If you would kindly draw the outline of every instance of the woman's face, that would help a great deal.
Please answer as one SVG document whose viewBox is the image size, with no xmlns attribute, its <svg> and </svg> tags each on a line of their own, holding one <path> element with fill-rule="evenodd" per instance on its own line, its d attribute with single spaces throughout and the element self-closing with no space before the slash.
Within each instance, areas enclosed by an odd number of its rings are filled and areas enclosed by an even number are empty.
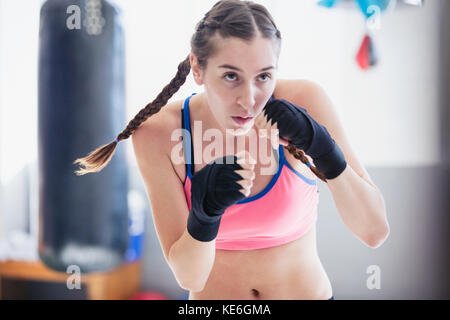
<svg viewBox="0 0 450 320">
<path fill-rule="evenodd" d="M 253 127 L 256 116 L 261 112 L 274 90 L 276 83 L 276 76 L 278 57 L 275 41 L 259 37 L 255 38 L 251 43 L 246 43 L 241 39 L 233 37 L 217 41 L 218 49 L 216 54 L 208 59 L 206 70 L 198 70 L 199 76 L 196 83 L 205 85 L 205 96 L 207 104 L 216 121 L 225 129 L 233 129 L 235 135 L 245 134 Z M 252 118 L 244 123 L 237 117 L 248 117 Z"/>
</svg>

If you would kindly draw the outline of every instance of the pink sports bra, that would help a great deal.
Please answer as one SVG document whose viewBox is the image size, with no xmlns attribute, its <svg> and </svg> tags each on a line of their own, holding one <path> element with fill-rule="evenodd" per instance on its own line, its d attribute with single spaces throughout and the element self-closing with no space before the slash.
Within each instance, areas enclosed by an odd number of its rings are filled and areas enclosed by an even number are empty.
<svg viewBox="0 0 450 320">
<path fill-rule="evenodd" d="M 301 237 L 313 226 L 317 219 L 317 208 L 319 200 L 319 195 L 317 185 L 317 180 L 310 179 L 295 171 L 285 158 L 283 147 L 280 143 L 278 150 L 275 154 L 278 162 L 278 169 L 267 186 L 257 194 L 239 201 L 226 209 L 222 217 L 216 241 L 216 249 L 233 250 L 248 250 L 272 247 L 288 243 Z M 189 112 L 189 99 L 197 93 L 194 93 L 185 100 L 182 112 L 182 126 L 186 134 L 183 139 L 183 147 L 187 174 L 184 183 L 184 190 L 189 209 L 191 209 L 191 179 L 194 173 L 194 165 L 193 153 L 191 149 L 192 143 Z"/>
</svg>

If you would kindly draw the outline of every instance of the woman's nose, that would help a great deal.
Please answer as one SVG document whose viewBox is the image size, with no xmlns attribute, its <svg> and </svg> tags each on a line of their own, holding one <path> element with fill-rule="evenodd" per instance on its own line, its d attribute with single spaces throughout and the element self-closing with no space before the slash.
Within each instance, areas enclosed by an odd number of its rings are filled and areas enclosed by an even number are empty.
<svg viewBox="0 0 450 320">
<path fill-rule="evenodd" d="M 241 97 L 240 95 L 239 103 L 244 109 L 248 110 L 252 109 L 255 104 L 254 91 L 252 87 L 251 86 L 247 86 L 242 92 Z"/>
</svg>

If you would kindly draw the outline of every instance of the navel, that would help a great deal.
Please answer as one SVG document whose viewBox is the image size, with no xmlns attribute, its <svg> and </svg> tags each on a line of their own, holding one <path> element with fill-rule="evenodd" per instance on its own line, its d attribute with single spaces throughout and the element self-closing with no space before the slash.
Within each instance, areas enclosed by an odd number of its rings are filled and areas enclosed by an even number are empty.
<svg viewBox="0 0 450 320">
<path fill-rule="evenodd" d="M 258 290 L 254 289 L 250 290 L 252 291 L 252 295 L 255 297 L 259 297 L 260 294 Z"/>
</svg>

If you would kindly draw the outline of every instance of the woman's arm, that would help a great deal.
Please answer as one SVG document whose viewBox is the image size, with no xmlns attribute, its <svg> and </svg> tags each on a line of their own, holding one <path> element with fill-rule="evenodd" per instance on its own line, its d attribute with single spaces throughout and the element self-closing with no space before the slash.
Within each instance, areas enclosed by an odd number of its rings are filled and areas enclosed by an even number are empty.
<svg viewBox="0 0 450 320">
<path fill-rule="evenodd" d="M 170 141 L 170 133 L 165 134 L 168 121 L 157 121 L 152 118 L 148 120 L 148 124 L 142 126 L 132 136 L 133 146 L 139 169 L 149 197 L 155 228 L 166 260 L 180 286 L 186 290 L 195 291 L 201 291 L 209 276 L 215 257 L 215 241 L 202 242 L 192 238 L 187 231 L 187 221 L 189 212 L 182 184 L 174 170 L 167 152 L 167 141 Z"/>
<path fill-rule="evenodd" d="M 386 215 L 385 201 L 381 193 L 375 185 L 364 167 L 357 158 L 346 137 L 337 113 L 325 92 L 320 86 L 312 82 L 304 80 L 283 80 L 283 88 L 279 90 L 283 98 L 307 110 L 308 114 L 321 124 L 326 127 L 329 133 L 341 149 L 344 154 L 347 165 L 346 169 L 336 178 L 327 180 L 327 184 L 331 192 L 337 208 L 345 225 L 361 240 L 372 248 L 377 248 L 382 244 L 389 234 L 389 227 Z"/>
<path fill-rule="evenodd" d="M 382 195 L 378 188 L 356 173 L 350 163 L 347 167 L 336 179 L 327 180 L 327 184 L 331 192 L 337 208 L 345 225 L 360 239 L 366 243 L 370 248 L 378 248 L 385 240 L 389 234 L 389 226 L 387 221 L 385 203 Z"/>
<path fill-rule="evenodd" d="M 187 290 L 195 292 L 202 291 L 206 283 L 213 266 L 215 258 L 215 239 L 208 242 L 199 241 L 193 238 L 186 229 L 185 229 L 181 237 L 171 247 L 168 256 L 168 262 L 174 274 L 180 275 L 184 275 L 182 281 L 178 281 L 181 287 Z"/>
</svg>

